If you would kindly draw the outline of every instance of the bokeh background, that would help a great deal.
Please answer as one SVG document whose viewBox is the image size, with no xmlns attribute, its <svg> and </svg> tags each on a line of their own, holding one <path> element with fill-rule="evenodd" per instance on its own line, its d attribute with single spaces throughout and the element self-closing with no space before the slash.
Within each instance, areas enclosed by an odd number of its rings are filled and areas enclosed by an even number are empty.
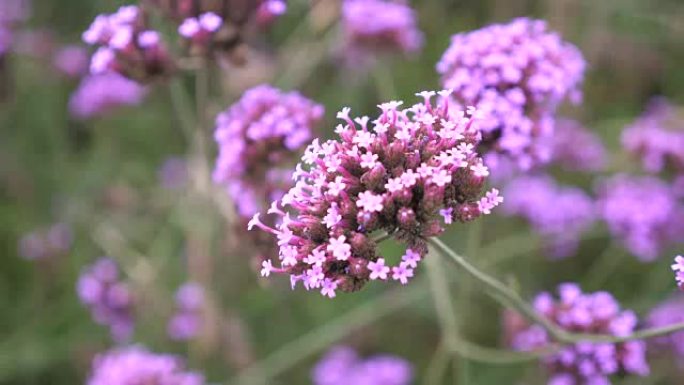
<svg viewBox="0 0 684 385">
<path fill-rule="evenodd" d="M 14 51 L 2 58 L 0 116 L 0 244 L 3 251 L 0 272 L 0 384 L 84 384 L 94 354 L 113 346 L 107 330 L 94 323 L 75 293 L 75 284 L 83 267 L 104 254 L 117 260 L 143 306 L 137 307 L 135 340 L 154 350 L 187 356 L 189 366 L 205 373 L 211 383 L 223 383 L 246 370 L 275 374 L 268 384 L 308 384 L 311 366 L 330 345 L 343 342 L 365 353 L 389 353 L 406 358 L 415 366 L 417 384 L 434 365 L 440 332 L 428 286 L 420 277 L 409 286 L 371 284 L 359 293 L 338 295 L 333 301 L 301 290 L 291 291 L 285 278 L 259 279 L 252 262 L 236 246 L 241 240 L 227 227 L 219 199 L 186 180 L 180 188 L 164 188 L 159 171 L 169 157 L 185 157 L 190 147 L 172 107 L 169 86 L 153 87 L 142 106 L 121 109 L 104 117 L 84 120 L 71 117 L 67 103 L 79 80 L 57 72 L 52 64 L 53 47 L 80 43 L 80 35 L 96 14 L 115 11 L 122 1 L 34 0 L 30 18 L 18 28 Z M 388 99 L 412 100 L 416 91 L 439 88 L 435 64 L 449 43 L 449 35 L 522 16 L 542 18 L 582 50 L 589 65 L 584 86 L 584 104 L 563 108 L 561 115 L 578 119 L 601 137 L 614 157 L 608 172 L 639 168 L 621 155 L 619 132 L 641 112 L 652 96 L 663 95 L 676 104 L 684 104 L 684 3 L 678 0 L 474 0 L 413 0 L 425 38 L 423 51 L 411 57 L 383 58 L 379 70 L 360 72 L 340 65 L 339 38 L 336 27 L 338 2 L 291 0 L 289 12 L 261 37 L 246 68 L 225 68 L 211 85 L 213 114 L 227 107 L 248 87 L 266 81 L 286 89 L 298 89 L 327 108 L 323 136 L 331 136 L 337 110 L 348 105 L 359 115 L 373 113 L 379 102 Z M 589 280 L 587 289 L 608 289 L 627 307 L 643 314 L 675 290 L 668 266 L 675 251 L 652 263 L 643 264 L 618 247 L 619 263 L 596 270 L 595 259 L 612 244 L 605 230 L 598 225 L 574 257 L 559 262 L 546 259 L 535 235 L 523 221 L 495 215 L 481 220 L 482 244 L 471 257 L 518 289 L 527 298 L 560 282 Z M 188 344 L 169 341 L 165 332 L 176 288 L 190 277 L 207 287 L 209 321 L 199 337 Z M 494 347 L 501 338 L 501 309 L 473 284 L 453 291 L 460 325 L 470 340 Z M 70 224 L 74 242 L 67 252 L 49 260 L 31 261 L 20 256 L 17 243 L 25 233 L 59 222 Z M 535 364 L 492 366 L 466 362 L 468 384 L 543 383 Z M 457 224 L 442 238 L 460 252 L 468 249 L 467 227 Z M 552 170 L 562 181 L 591 190 L 597 177 Z M 647 379 L 624 380 L 625 384 L 677 384 L 664 368 Z M 188 255 L 199 255 L 200 263 L 188 271 Z M 452 383 L 463 374 L 447 372 L 443 383 Z M 448 275 L 459 281 L 457 269 L 444 268 Z M 180 80 L 192 94 L 190 77 Z M 400 253 L 386 245 L 386 253 Z"/>
</svg>

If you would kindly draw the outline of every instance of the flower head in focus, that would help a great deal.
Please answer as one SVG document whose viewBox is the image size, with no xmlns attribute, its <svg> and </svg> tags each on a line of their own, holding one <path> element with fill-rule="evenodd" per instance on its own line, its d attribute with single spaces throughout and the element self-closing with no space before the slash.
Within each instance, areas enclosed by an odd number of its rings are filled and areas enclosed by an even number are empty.
<svg viewBox="0 0 684 385">
<path fill-rule="evenodd" d="M 169 322 L 167 328 L 169 336 L 175 340 L 188 340 L 194 338 L 200 331 L 202 324 L 202 309 L 204 305 L 204 291 L 201 286 L 193 282 L 189 282 L 181 286 L 176 293 L 176 312 Z"/>
<path fill-rule="evenodd" d="M 646 361 L 646 342 L 639 340 L 620 343 L 603 343 L 581 342 L 564 347 L 560 351 L 541 359 L 549 373 L 548 385 L 580 385 L 611 384 L 611 377 L 629 374 L 644 376 L 649 374 L 649 367 Z M 636 316 L 632 311 L 622 310 L 611 294 L 606 292 L 583 293 L 578 285 L 569 283 L 558 285 L 558 299 L 545 292 L 538 295 L 533 302 L 535 310 L 563 329 L 574 332 L 594 333 L 618 336 L 628 336 L 635 331 L 638 321 Z M 553 342 L 542 327 L 537 324 L 517 332 L 512 338 L 512 346 L 517 350 L 530 351 L 549 346 Z"/>
<path fill-rule="evenodd" d="M 345 42 L 345 55 L 347 60 L 356 62 L 374 56 L 379 52 L 390 52 L 413 53 L 419 51 L 423 44 L 423 33 L 418 29 L 415 11 L 407 3 L 391 0 L 345 0 L 342 4 L 342 25 Z"/>
<path fill-rule="evenodd" d="M 86 385 L 204 385 L 205 381 L 202 375 L 195 372 L 188 371 L 182 359 L 174 355 L 153 353 L 139 346 L 131 346 L 112 350 L 94 357 L 91 373 Z"/>
<path fill-rule="evenodd" d="M 104 257 L 98 260 L 92 265 L 84 269 L 78 281 L 77 290 L 81 302 L 89 308 L 95 321 L 99 324 L 109 326 L 112 337 L 117 341 L 126 341 L 131 335 L 134 327 L 133 314 L 133 297 L 127 284 L 120 279 L 118 266 L 112 259 Z"/>
<path fill-rule="evenodd" d="M 473 108 L 465 112 L 450 108 L 446 92 L 442 91 L 438 103 L 431 102 L 436 92 L 421 92 L 423 101 L 407 109 L 400 109 L 402 102 L 392 101 L 379 106 L 382 112 L 375 120 L 365 116 L 352 119 L 349 108 L 344 108 L 337 116 L 343 122 L 335 129 L 341 140 L 321 143 L 318 139 L 310 144 L 294 174 L 295 186 L 268 210 L 282 218 L 276 227 L 265 225 L 257 213 L 249 224 L 275 236 L 278 240 L 280 267 L 273 267 L 271 261 L 265 261 L 262 274 L 266 276 L 273 272 L 290 274 L 293 286 L 301 280 L 306 289 L 319 289 L 323 295 L 334 297 L 337 290 L 348 291 L 358 290 L 369 280 L 395 280 L 405 283 L 413 276 L 417 263 L 427 252 L 427 238 L 442 234 L 445 225 L 455 221 L 466 222 L 488 213 L 503 200 L 495 189 L 480 197 L 489 171 L 475 151 L 480 138 Z M 373 236 L 378 233 L 385 233 L 408 247 L 399 265 L 390 267 L 378 253 Z"/>
<path fill-rule="evenodd" d="M 662 171 L 668 166 L 680 172 L 684 172 L 684 114 L 662 97 L 652 100 L 645 113 L 623 131 L 621 139 L 623 145 L 627 151 L 640 157 L 645 170 L 654 173 Z"/>
<path fill-rule="evenodd" d="M 506 201 L 502 208 L 507 215 L 516 215 L 524 217 L 531 225 L 535 231 L 540 234 L 545 241 L 552 256 L 558 258 L 570 256 L 576 251 L 581 235 L 590 229 L 597 216 L 595 204 L 589 196 L 579 188 L 560 186 L 549 176 L 521 176 L 511 181 L 504 190 Z"/>
<path fill-rule="evenodd" d="M 24 235 L 19 242 L 19 254 L 24 258 L 30 260 L 44 260 L 67 254 L 72 246 L 73 240 L 73 234 L 71 228 L 66 223 L 56 223 L 48 228 L 34 231 Z"/>
<path fill-rule="evenodd" d="M 557 33 L 548 30 L 546 21 L 518 18 L 506 24 L 496 24 L 471 32 L 457 34 L 451 37 L 451 44 L 437 64 L 437 71 L 441 76 L 442 87 L 453 89 L 453 98 L 462 105 L 472 105 L 482 112 L 484 117 L 481 126 L 483 133 L 483 147 L 488 150 L 487 164 L 494 166 L 500 162 L 497 158 L 503 157 L 514 161 L 518 168 L 526 170 L 549 161 L 551 156 L 545 143 L 552 137 L 554 129 L 554 116 L 557 106 L 567 98 L 579 100 L 580 88 L 586 64 L 580 52 L 574 45 L 564 41 Z"/>
<path fill-rule="evenodd" d="M 314 385 L 345 385 L 349 384 L 378 385 L 409 385 L 413 377 L 413 371 L 411 365 L 405 360 L 398 357 L 387 355 L 372 356 L 365 359 L 359 357 L 353 349 L 346 347 L 333 347 L 317 364 L 312 371 L 312 381 Z"/>
<path fill-rule="evenodd" d="M 86 76 L 81 82 L 77 89 L 71 95 L 69 101 L 69 110 L 73 117 L 80 119 L 88 119 L 105 115 L 119 108 L 127 106 L 135 106 L 141 104 L 147 93 L 147 89 L 139 84 L 120 75 L 115 73 L 105 73 L 107 74 L 93 75 Z"/>
<path fill-rule="evenodd" d="M 675 279 L 680 289 L 684 290 L 684 257 L 680 255 L 675 257 L 674 262 L 671 266 L 672 269 L 675 274 Z"/>
<path fill-rule="evenodd" d="M 612 235 L 623 243 L 625 247 L 642 261 L 651 261 L 657 258 L 665 248 L 684 241 L 680 236 L 684 231 L 684 208 L 678 201 L 673 189 L 659 178 L 645 176 L 641 177 L 635 177 L 624 175 L 617 175 L 605 181 L 600 185 L 598 204 L 599 214 L 606 223 Z"/>
<path fill-rule="evenodd" d="M 139 7 L 134 5 L 122 6 L 116 13 L 98 15 L 82 36 L 84 42 L 97 48 L 90 61 L 90 72 L 95 75 L 110 72 L 116 72 L 124 76 L 143 83 L 168 75 L 172 71 L 173 65 L 171 58 L 161 39 L 160 33 L 147 28 L 146 18 Z"/>
</svg>

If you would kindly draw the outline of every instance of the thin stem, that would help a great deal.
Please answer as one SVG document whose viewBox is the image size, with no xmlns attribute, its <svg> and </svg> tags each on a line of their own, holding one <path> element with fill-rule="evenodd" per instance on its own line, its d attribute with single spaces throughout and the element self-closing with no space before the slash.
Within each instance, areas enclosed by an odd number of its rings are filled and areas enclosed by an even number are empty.
<svg viewBox="0 0 684 385">
<path fill-rule="evenodd" d="M 513 308 L 532 322 L 537 323 L 545 329 L 553 339 L 564 344 L 573 344 L 579 342 L 617 343 L 656 337 L 684 330 L 684 322 L 661 327 L 642 330 L 626 336 L 617 336 L 594 334 L 573 333 L 563 330 L 538 313 L 532 308 L 516 293 L 499 281 L 476 268 L 464 258 L 453 251 L 439 239 L 433 238 L 429 241 L 442 252 L 448 256 L 476 280 L 488 288 L 490 295 L 506 306 Z"/>
<path fill-rule="evenodd" d="M 169 85 L 169 91 L 172 107 L 176 117 L 180 122 L 181 130 L 186 141 L 191 142 L 194 135 L 194 123 L 195 117 L 189 106 L 190 105 L 189 98 L 180 78 L 174 78 Z"/>
<path fill-rule="evenodd" d="M 429 363 L 424 375 L 422 383 L 424 385 L 439 385 L 443 383 L 443 379 L 449 363 L 449 357 L 451 352 L 445 348 L 444 344 L 440 343 Z"/>
<path fill-rule="evenodd" d="M 268 380 L 287 370 L 303 359 L 323 349 L 351 332 L 372 322 L 423 297 L 426 291 L 425 283 L 415 282 L 411 287 L 392 290 L 375 298 L 320 327 L 286 344 L 262 360 L 249 367 L 229 384 L 264 384 L 273 382 Z"/>
</svg>

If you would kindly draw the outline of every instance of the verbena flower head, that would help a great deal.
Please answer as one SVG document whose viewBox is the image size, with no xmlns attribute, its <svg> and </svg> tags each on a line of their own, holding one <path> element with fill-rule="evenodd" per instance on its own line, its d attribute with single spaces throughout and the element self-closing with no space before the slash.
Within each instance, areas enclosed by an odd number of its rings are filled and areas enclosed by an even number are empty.
<svg viewBox="0 0 684 385">
<path fill-rule="evenodd" d="M 88 119 L 105 115 L 119 108 L 127 106 L 135 106 L 140 104 L 146 96 L 147 92 L 146 88 L 133 81 L 115 73 L 108 73 L 106 74 L 86 76 L 81 82 L 79 86 L 70 97 L 69 104 L 69 111 L 75 118 L 82 119 Z"/>
<path fill-rule="evenodd" d="M 66 223 L 57 223 L 48 228 L 34 231 L 22 236 L 19 242 L 19 254 L 24 258 L 30 260 L 44 260 L 67 254 L 72 246 L 73 240 L 73 234 L 71 228 Z"/>
<path fill-rule="evenodd" d="M 590 229 L 597 216 L 595 204 L 589 196 L 579 188 L 560 186 L 551 178 L 547 176 L 521 176 L 511 181 L 504 191 L 506 201 L 502 208 L 505 214 L 523 216 L 531 225 L 535 232 L 539 233 L 546 242 L 551 256 L 558 258 L 566 257 L 574 254 L 582 234 Z"/>
<path fill-rule="evenodd" d="M 363 359 L 352 349 L 347 347 L 334 347 L 319 361 L 312 371 L 312 381 L 314 385 L 345 385 L 349 384 L 366 385 L 409 385 L 413 377 L 413 371 L 411 365 L 405 360 L 396 356 L 382 355 L 374 356 Z"/>
<path fill-rule="evenodd" d="M 679 255 L 675 257 L 674 262 L 671 266 L 672 269 L 675 274 L 675 279 L 680 289 L 684 290 L 684 257 Z"/>
<path fill-rule="evenodd" d="M 599 136 L 587 129 L 576 120 L 568 119 L 556 119 L 554 135 L 550 138 L 550 147 L 551 161 L 570 171 L 574 171 L 593 172 L 603 170 L 607 162 L 607 152 Z"/>
<path fill-rule="evenodd" d="M 342 26 L 346 45 L 345 54 L 353 56 L 347 59 L 355 61 L 370 56 L 375 56 L 379 52 L 391 52 L 412 53 L 418 51 L 423 45 L 423 36 L 418 28 L 415 11 L 404 2 L 391 0 L 345 0 L 342 5 Z"/>
<path fill-rule="evenodd" d="M 585 62 L 579 50 L 573 45 L 565 41 L 556 33 L 548 30 L 546 21 L 518 18 L 506 24 L 495 24 L 475 31 L 457 34 L 451 37 L 451 44 L 437 64 L 437 71 L 441 76 L 442 86 L 454 90 L 453 98 L 463 105 L 473 105 L 483 112 L 484 119 L 481 125 L 483 133 L 483 145 L 490 150 L 488 162 L 494 165 L 501 156 L 514 160 L 517 166 L 525 170 L 537 164 L 547 162 L 551 156 L 547 146 L 540 145 L 553 135 L 555 110 L 562 101 L 569 97 L 574 100 L 579 99 L 579 91 L 585 68 Z"/>
<path fill-rule="evenodd" d="M 131 346 L 123 348 L 114 349 L 95 357 L 87 385 L 205 385 L 205 380 L 201 374 L 187 370 L 183 361 L 180 357 L 167 354 L 155 354 L 139 346 Z"/>
<path fill-rule="evenodd" d="M 473 109 L 463 112 L 449 107 L 448 92 L 440 92 L 440 100 L 436 105 L 431 102 L 434 92 L 422 92 L 423 102 L 406 109 L 400 109 L 402 102 L 392 101 L 379 106 L 382 112 L 374 121 L 365 116 L 352 119 L 349 108 L 344 108 L 337 116 L 343 121 L 335 129 L 341 140 L 321 143 L 318 139 L 310 144 L 295 172 L 296 185 L 267 211 L 283 217 L 281 223 L 275 227 L 266 226 L 256 213 L 248 228 L 256 226 L 278 238 L 280 266 L 274 268 L 271 261 L 265 261 L 262 274 L 266 276 L 273 272 L 290 274 L 293 286 L 301 280 L 306 288 L 320 290 L 323 295 L 334 297 L 337 290 L 352 291 L 359 289 L 369 280 L 395 280 L 405 283 L 413 276 L 417 263 L 427 252 L 427 238 L 442 234 L 445 225 L 456 221 L 467 222 L 489 212 L 503 200 L 495 189 L 480 197 L 489 171 L 475 151 L 480 138 Z M 408 246 L 402 261 L 398 266 L 391 266 L 378 254 L 373 236 L 378 233 L 386 233 Z"/>
<path fill-rule="evenodd" d="M 582 385 L 611 384 L 611 378 L 626 375 L 646 376 L 649 372 L 649 367 L 646 361 L 646 343 L 640 340 L 615 344 L 605 343 L 581 342 L 562 348 L 559 352 L 541 359 L 549 373 L 548 385 Z M 535 310 L 563 329 L 574 332 L 611 335 L 616 336 L 628 336 L 635 331 L 638 321 L 636 316 L 632 311 L 622 310 L 612 295 L 606 292 L 583 293 L 578 285 L 569 283 L 558 285 L 558 299 L 545 292 L 538 295 L 534 302 Z M 533 325 L 513 335 L 512 344 L 515 349 L 529 351 L 552 345 L 553 341 L 541 326 Z"/>
<path fill-rule="evenodd" d="M 664 249 L 676 243 L 684 241 L 681 236 L 684 229 L 684 209 L 677 199 L 672 188 L 659 179 L 652 177 L 632 177 L 624 175 L 619 175 L 605 181 L 599 188 L 599 198 L 598 202 L 600 215 L 607 224 L 612 235 L 623 243 L 629 251 L 643 261 L 651 261 L 658 257 Z"/>
<path fill-rule="evenodd" d="M 160 9 L 167 15 L 178 23 L 178 32 L 189 44 L 191 55 L 206 55 L 213 52 L 225 54 L 227 58 L 239 65 L 245 61 L 244 49 L 247 38 L 255 29 L 267 27 L 275 20 L 287 11 L 287 2 L 283 0 L 146 0 L 149 4 Z"/>
<path fill-rule="evenodd" d="M 145 17 L 136 5 L 122 6 L 116 13 L 97 16 L 90 26 L 82 35 L 83 41 L 90 45 L 98 47 L 91 59 L 89 71 L 93 74 L 99 74 L 109 72 L 116 72 L 140 82 L 146 82 L 169 74 L 174 66 L 158 32 L 147 28 Z"/>
<path fill-rule="evenodd" d="M 660 304 L 650 311 L 645 324 L 649 327 L 657 328 L 684 322 L 684 297 L 680 294 Z M 679 331 L 665 336 L 661 336 L 651 340 L 654 350 L 666 350 L 675 353 L 675 357 L 679 364 L 684 364 L 684 332 Z M 677 261 L 681 264 L 684 261 Z"/>
<path fill-rule="evenodd" d="M 204 305 L 204 289 L 198 284 L 190 282 L 181 286 L 176 293 L 176 312 L 169 322 L 167 328 L 169 336 L 175 340 L 188 340 L 194 338 L 199 332 L 202 326 L 202 309 Z"/>
<path fill-rule="evenodd" d="M 94 319 L 98 323 L 109 327 L 113 338 L 118 341 L 127 340 L 132 334 L 134 325 L 133 316 L 133 298 L 129 288 L 120 278 L 117 264 L 111 258 L 101 258 L 82 272 L 77 285 L 77 291 L 81 302 L 88 306 Z"/>
<path fill-rule="evenodd" d="M 668 166 L 684 173 L 684 113 L 679 112 L 677 107 L 671 104 L 665 98 L 656 98 L 650 104 L 645 113 L 623 131 L 622 138 L 622 143 L 626 150 L 640 157 L 644 168 L 650 172 L 660 172 Z"/>
<path fill-rule="evenodd" d="M 217 116 L 215 138 L 219 149 L 213 176 L 215 182 L 225 186 L 236 203 L 240 215 L 248 218 L 258 211 L 266 208 L 271 201 L 279 199 L 292 185 L 290 167 L 294 164 L 304 148 L 311 140 L 314 130 L 323 118 L 325 108 L 296 92 L 284 92 L 267 85 L 260 85 L 245 92 L 241 99 Z"/>
</svg>

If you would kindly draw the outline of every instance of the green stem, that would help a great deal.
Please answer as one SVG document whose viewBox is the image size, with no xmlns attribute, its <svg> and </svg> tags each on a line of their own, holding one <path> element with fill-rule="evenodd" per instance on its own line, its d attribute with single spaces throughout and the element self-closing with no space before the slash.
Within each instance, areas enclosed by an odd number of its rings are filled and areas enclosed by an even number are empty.
<svg viewBox="0 0 684 385">
<path fill-rule="evenodd" d="M 573 344 L 579 342 L 617 343 L 656 337 L 684 330 L 684 322 L 661 327 L 642 330 L 627 336 L 617 336 L 594 334 L 573 333 L 563 330 L 538 313 L 531 307 L 516 293 L 499 281 L 478 269 L 452 250 L 445 244 L 437 238 L 433 238 L 429 241 L 442 252 L 448 256 L 475 279 L 487 288 L 490 295 L 503 304 L 514 309 L 531 321 L 542 326 L 554 340 L 564 344 Z"/>
<path fill-rule="evenodd" d="M 177 119 L 179 120 L 182 133 L 187 142 L 192 142 L 194 135 L 194 122 L 195 118 L 194 114 L 189 107 L 190 103 L 189 98 L 180 78 L 174 78 L 169 85 L 169 92 L 171 100 L 171 105 Z"/>
</svg>

